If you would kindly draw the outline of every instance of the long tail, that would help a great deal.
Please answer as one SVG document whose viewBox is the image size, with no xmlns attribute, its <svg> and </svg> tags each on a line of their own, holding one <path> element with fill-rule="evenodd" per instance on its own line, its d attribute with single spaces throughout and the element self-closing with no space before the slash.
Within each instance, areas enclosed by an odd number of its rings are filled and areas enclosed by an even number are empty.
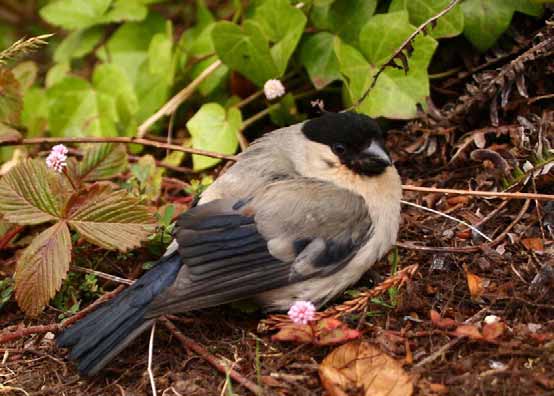
<svg viewBox="0 0 554 396">
<path fill-rule="evenodd" d="M 181 266 L 181 260 L 176 252 L 161 258 L 157 264 L 130 287 L 113 299 L 105 303 L 98 309 L 66 330 L 57 337 L 57 344 L 61 347 L 73 347 L 68 358 L 78 361 L 79 372 L 84 375 L 93 375 L 97 373 L 114 357 L 152 324 L 153 320 L 144 318 L 144 314 L 148 305 L 160 292 L 173 283 Z"/>
</svg>

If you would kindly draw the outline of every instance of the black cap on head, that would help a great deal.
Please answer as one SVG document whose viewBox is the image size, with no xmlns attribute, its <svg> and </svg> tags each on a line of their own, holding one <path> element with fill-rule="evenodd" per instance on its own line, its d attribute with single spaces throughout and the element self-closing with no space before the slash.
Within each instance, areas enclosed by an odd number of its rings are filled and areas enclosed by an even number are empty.
<svg viewBox="0 0 554 396">
<path fill-rule="evenodd" d="M 371 176 L 380 175 L 391 163 L 390 157 L 384 145 L 384 135 L 377 122 L 365 115 L 351 112 L 334 113 L 326 112 L 320 117 L 309 120 L 302 125 L 302 131 L 308 139 L 329 146 L 342 163 L 356 173 Z"/>
</svg>

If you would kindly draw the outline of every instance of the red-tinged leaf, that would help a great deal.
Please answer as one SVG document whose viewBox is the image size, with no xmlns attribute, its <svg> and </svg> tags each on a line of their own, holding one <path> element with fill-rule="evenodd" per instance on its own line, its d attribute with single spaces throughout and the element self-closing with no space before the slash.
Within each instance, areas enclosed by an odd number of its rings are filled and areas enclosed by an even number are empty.
<svg viewBox="0 0 554 396">
<path fill-rule="evenodd" d="M 493 341 L 495 340 L 503 334 L 506 328 L 505 324 L 502 322 L 493 322 L 495 323 L 486 324 L 484 325 L 482 330 L 483 338 L 488 341 Z"/>
<path fill-rule="evenodd" d="M 477 340 L 481 340 L 484 338 L 483 337 L 479 330 L 476 326 L 472 325 L 459 325 L 454 332 L 455 335 L 460 336 L 465 336 L 472 339 Z"/>
<path fill-rule="evenodd" d="M 413 392 L 413 380 L 404 370 L 401 363 L 384 353 L 375 346 L 365 342 L 351 342 L 335 349 L 324 359 L 319 368 L 319 373 L 322 384 L 330 396 L 362 395 L 367 396 L 410 396 Z"/>
<path fill-rule="evenodd" d="M 21 140 L 22 136 L 18 131 L 0 122 L 0 143 L 6 143 L 8 142 L 13 143 L 17 142 Z"/>
<path fill-rule="evenodd" d="M 272 336 L 272 341 L 289 342 L 293 342 L 297 343 L 306 344 L 313 343 L 314 339 L 313 331 L 311 326 L 307 325 L 296 324 L 292 324 L 284 327 L 280 329 L 278 333 Z"/>
<path fill-rule="evenodd" d="M 436 327 L 443 328 L 451 328 L 457 326 L 458 324 L 455 320 L 448 318 L 441 318 L 440 314 L 436 311 L 431 309 L 430 314 L 431 321 Z"/>
<path fill-rule="evenodd" d="M 129 195 L 126 191 L 120 190 L 113 191 L 110 186 L 97 183 L 89 188 L 75 195 L 67 205 L 67 217 L 70 225 L 78 231 L 88 241 L 106 249 L 125 251 L 139 246 L 141 242 L 147 238 L 154 229 L 154 218 L 146 206 L 140 204 L 136 198 Z"/>
<path fill-rule="evenodd" d="M 52 171 L 48 170 L 43 160 L 37 159 L 33 160 L 25 160 L 14 167 L 0 180 L 0 211 L 9 222 L 20 224 L 37 224 L 58 219 L 62 216 L 62 209 L 67 198 L 64 176 Z"/>
<path fill-rule="evenodd" d="M 327 318 L 319 321 L 316 325 L 316 334 L 315 343 L 318 345 L 331 345 L 343 343 L 360 337 L 361 333 L 357 330 L 349 328 L 345 323 L 333 318 Z"/>
<path fill-rule="evenodd" d="M 10 70 L 6 68 L 0 67 L 0 121 L 9 124 L 18 124 L 23 104 L 21 88 L 20 84 L 16 78 Z"/>
<path fill-rule="evenodd" d="M 15 280 L 15 294 L 17 302 L 24 312 L 31 316 L 37 316 L 59 289 L 68 271 L 71 258 L 71 242 L 69 230 L 65 221 L 61 221 L 47 229 L 38 235 L 25 250 L 17 262 Z"/>
<path fill-rule="evenodd" d="M 127 153 L 124 146 L 119 144 L 104 143 L 106 144 L 93 144 L 86 146 L 83 158 L 79 163 L 79 177 L 84 181 L 106 180 L 124 171 L 128 166 L 128 162 Z"/>
<path fill-rule="evenodd" d="M 521 242 L 527 250 L 542 252 L 544 251 L 544 243 L 543 239 L 539 238 L 526 238 L 521 240 Z"/>
</svg>

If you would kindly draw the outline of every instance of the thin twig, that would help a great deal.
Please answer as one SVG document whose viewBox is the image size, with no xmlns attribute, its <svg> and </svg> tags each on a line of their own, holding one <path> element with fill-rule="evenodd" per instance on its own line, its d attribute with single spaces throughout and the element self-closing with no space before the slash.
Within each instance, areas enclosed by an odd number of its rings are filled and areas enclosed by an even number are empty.
<svg viewBox="0 0 554 396">
<path fill-rule="evenodd" d="M 109 280 L 120 284 L 131 285 L 135 282 L 134 281 L 113 275 L 87 268 L 75 265 L 71 265 L 70 268 L 71 270 L 86 273 L 95 275 L 100 278 Z"/>
<path fill-rule="evenodd" d="M 256 395 L 262 395 L 263 391 L 261 387 L 244 377 L 233 369 L 230 370 L 215 357 L 211 354 L 202 346 L 180 332 L 177 328 L 170 320 L 165 317 L 161 317 L 160 320 L 171 333 L 187 350 L 192 350 L 209 363 L 224 375 L 228 374 L 232 379 L 246 388 Z"/>
<path fill-rule="evenodd" d="M 464 221 L 456 218 L 447 214 L 434 209 L 425 207 L 408 201 L 401 200 L 402 203 L 413 207 L 433 213 L 464 225 L 468 227 L 488 241 L 492 243 L 492 239 L 479 230 L 479 229 Z"/>
<path fill-rule="evenodd" d="M 156 386 L 154 375 L 152 370 L 153 350 L 155 330 L 156 326 L 155 320 L 152 326 L 149 342 L 148 355 L 148 372 L 152 391 L 152 395 L 155 396 L 157 395 L 157 391 Z"/>
<path fill-rule="evenodd" d="M 414 38 L 425 30 L 425 28 L 433 23 L 448 12 L 459 3 L 460 0 L 453 0 L 448 4 L 449 5 L 437 14 L 433 16 L 416 28 L 416 29 L 401 45 L 393 54 L 388 61 L 382 64 L 377 71 L 373 78 L 370 86 L 364 93 L 355 103 L 350 109 L 354 109 L 358 107 L 367 97 L 376 84 L 379 76 L 385 69 L 388 66 L 409 46 Z"/>
<path fill-rule="evenodd" d="M 449 194 L 489 197 L 505 199 L 532 199 L 541 200 L 554 201 L 554 195 L 545 194 L 525 193 L 518 192 L 516 193 L 502 192 L 480 191 L 467 190 L 449 189 L 428 187 L 424 187 L 409 185 L 403 185 L 402 188 L 406 191 L 425 192 Z"/>
<path fill-rule="evenodd" d="M 160 119 L 165 116 L 171 115 L 188 97 L 190 97 L 200 84 L 207 78 L 218 68 L 223 64 L 220 60 L 216 60 L 188 85 L 175 95 L 154 114 L 146 120 L 139 126 L 137 136 L 141 139 L 149 128 Z"/>
<path fill-rule="evenodd" d="M 237 157 L 214 152 L 175 145 L 141 138 L 131 137 L 42 137 L 38 138 L 31 138 L 9 141 L 4 141 L 0 142 L 0 146 L 8 146 L 27 145 L 42 144 L 46 143 L 50 144 L 65 143 L 69 144 L 82 143 L 111 143 L 136 144 L 154 147 L 162 149 L 167 149 L 216 158 L 234 161 Z"/>
</svg>

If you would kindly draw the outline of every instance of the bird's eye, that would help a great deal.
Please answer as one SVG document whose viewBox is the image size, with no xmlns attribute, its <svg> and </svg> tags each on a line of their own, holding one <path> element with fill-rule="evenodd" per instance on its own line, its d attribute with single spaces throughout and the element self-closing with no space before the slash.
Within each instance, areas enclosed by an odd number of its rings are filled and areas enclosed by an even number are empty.
<svg viewBox="0 0 554 396">
<path fill-rule="evenodd" d="M 332 151 L 337 155 L 342 155 L 346 153 L 346 148 L 343 144 L 337 143 L 336 143 L 332 145 Z"/>
</svg>

